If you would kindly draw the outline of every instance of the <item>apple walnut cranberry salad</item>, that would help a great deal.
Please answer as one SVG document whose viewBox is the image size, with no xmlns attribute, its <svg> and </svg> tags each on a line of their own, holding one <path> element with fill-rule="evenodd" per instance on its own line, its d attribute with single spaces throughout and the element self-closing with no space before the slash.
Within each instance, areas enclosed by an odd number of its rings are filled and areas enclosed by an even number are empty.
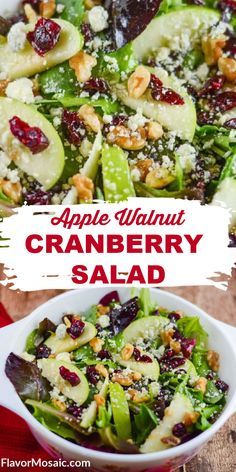
<svg viewBox="0 0 236 472">
<path fill-rule="evenodd" d="M 0 18 L 0 110 L 1 114 L 0 135 L 0 196 L 3 210 L 19 204 L 73 204 L 92 201 L 96 199 L 117 202 L 132 196 L 143 197 L 171 197 L 200 199 L 203 203 L 223 201 L 234 208 L 236 189 L 235 139 L 236 119 L 236 18 L 235 0 L 162 0 L 136 1 L 128 0 L 75 0 L 23 0 L 20 10 L 13 18 Z"/>
<path fill-rule="evenodd" d="M 190 440 L 209 428 L 217 419 L 224 407 L 229 386 L 219 377 L 219 354 L 208 347 L 208 336 L 197 317 L 190 317 L 179 311 L 170 311 L 152 303 L 148 289 L 141 289 L 138 295 L 122 304 L 116 291 L 108 293 L 85 313 L 64 315 L 58 325 L 46 318 L 28 335 L 24 352 L 20 356 L 12 353 L 8 356 L 5 371 L 24 403 L 37 420 L 51 431 L 64 438 L 82 446 L 107 452 L 136 453 L 146 453 L 166 450 Z"/>
</svg>

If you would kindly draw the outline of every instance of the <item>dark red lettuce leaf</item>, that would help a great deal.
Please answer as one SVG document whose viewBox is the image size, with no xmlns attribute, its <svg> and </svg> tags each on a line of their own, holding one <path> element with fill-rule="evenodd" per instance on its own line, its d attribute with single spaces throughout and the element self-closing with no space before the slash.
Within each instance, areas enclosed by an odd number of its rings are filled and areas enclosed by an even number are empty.
<svg viewBox="0 0 236 472">
<path fill-rule="evenodd" d="M 113 302 L 120 303 L 120 300 L 119 295 L 117 291 L 113 291 L 108 293 L 104 296 L 103 296 L 99 302 L 99 304 L 103 305 L 104 306 L 108 306 Z"/>
<path fill-rule="evenodd" d="M 138 297 L 134 297 L 119 307 L 113 308 L 110 313 L 110 323 L 113 334 L 115 335 L 122 331 L 123 330 L 135 319 L 138 312 L 140 308 L 139 301 Z"/>
<path fill-rule="evenodd" d="M 116 48 L 120 48 L 140 35 L 151 21 L 158 11 L 161 0 L 111 0 L 113 1 L 108 0 L 105 5 L 110 12 L 111 23 L 113 38 Z"/>
<path fill-rule="evenodd" d="M 49 393 L 50 386 L 47 380 L 43 378 L 39 369 L 35 363 L 29 362 L 18 356 L 13 353 L 10 353 L 7 359 L 5 367 L 5 372 L 7 376 L 14 386 L 19 396 L 24 400 L 27 399 L 40 400 L 44 401 L 49 399 Z"/>
</svg>

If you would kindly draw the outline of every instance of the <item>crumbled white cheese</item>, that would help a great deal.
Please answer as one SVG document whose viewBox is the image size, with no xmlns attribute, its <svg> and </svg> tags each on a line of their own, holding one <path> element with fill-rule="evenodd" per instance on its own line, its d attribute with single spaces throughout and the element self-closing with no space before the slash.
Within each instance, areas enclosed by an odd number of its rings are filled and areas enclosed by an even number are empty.
<svg viewBox="0 0 236 472">
<path fill-rule="evenodd" d="M 22 22 L 18 22 L 12 26 L 9 32 L 7 37 L 9 46 L 10 48 L 13 52 L 17 52 L 23 49 L 25 45 L 27 36 L 26 35 L 26 25 Z"/>
<path fill-rule="evenodd" d="M 119 70 L 119 66 L 116 58 L 115 57 L 107 56 L 109 55 L 104 55 L 104 60 L 107 64 L 107 69 L 111 72 L 118 72 Z"/>
<path fill-rule="evenodd" d="M 3 179 L 7 176 L 8 168 L 9 165 L 11 161 L 10 159 L 5 152 L 1 151 L 0 152 L 0 179 L 3 178 Z"/>
<path fill-rule="evenodd" d="M 79 149 L 80 151 L 80 152 L 84 158 L 88 157 L 91 151 L 92 147 L 92 143 L 86 138 L 84 138 Z"/>
<path fill-rule="evenodd" d="M 143 127 L 147 122 L 148 121 L 143 115 L 141 110 L 139 109 L 138 109 L 136 114 L 129 117 L 128 124 L 129 129 L 131 129 L 131 131 L 138 131 L 136 130 L 140 127 Z"/>
<path fill-rule="evenodd" d="M 60 353 L 56 356 L 56 360 L 58 360 L 66 362 L 71 362 L 70 354 L 67 352 L 62 352 L 64 353 Z"/>
<path fill-rule="evenodd" d="M 156 62 L 159 62 L 164 60 L 168 58 L 170 54 L 170 49 L 166 47 L 160 47 L 158 50 L 157 54 L 156 55 Z"/>
<path fill-rule="evenodd" d="M 132 181 L 135 182 L 141 181 L 140 180 L 141 175 L 139 169 L 137 167 L 133 167 L 135 168 L 131 169 L 131 173 L 130 171 Z"/>
<path fill-rule="evenodd" d="M 153 382 L 150 383 L 149 387 L 150 393 L 153 397 L 157 397 L 159 393 L 160 389 L 160 386 L 158 382 L 153 381 Z"/>
<path fill-rule="evenodd" d="M 92 29 L 95 32 L 100 32 L 107 28 L 108 26 L 108 12 L 101 6 L 95 6 L 89 11 L 88 15 L 88 19 Z"/>
<path fill-rule="evenodd" d="M 64 395 L 60 394 L 60 392 L 58 388 L 54 386 L 52 391 L 50 393 L 51 398 L 53 399 L 60 400 L 60 401 L 64 402 L 66 401 L 66 397 Z"/>
<path fill-rule="evenodd" d="M 62 323 L 58 325 L 56 331 L 56 337 L 59 339 L 64 339 L 66 334 L 66 329 L 67 329 L 65 324 L 63 323 Z"/>
<path fill-rule="evenodd" d="M 195 148 L 191 145 L 187 143 L 186 143 L 182 145 L 176 150 L 176 151 L 180 159 L 180 164 L 183 169 L 188 173 L 195 168 L 196 160 L 196 152 Z"/>
<path fill-rule="evenodd" d="M 110 323 L 110 319 L 108 315 L 101 315 L 98 320 L 98 322 L 102 328 L 104 328 L 108 327 Z"/>
<path fill-rule="evenodd" d="M 14 99 L 16 99 L 28 104 L 33 103 L 34 101 L 33 87 L 33 83 L 30 79 L 26 78 L 21 78 L 9 83 L 6 89 L 6 93 L 7 97 Z"/>
<path fill-rule="evenodd" d="M 60 4 L 57 4 L 56 10 L 58 14 L 61 14 L 63 11 L 65 7 L 65 5 L 58 3 Z"/>
<path fill-rule="evenodd" d="M 21 359 L 22 357 L 25 361 L 32 362 L 35 360 L 35 356 L 31 354 L 30 354 L 27 352 L 23 352 L 21 355 Z"/>
<path fill-rule="evenodd" d="M 105 124 L 109 124 L 111 123 L 113 119 L 112 115 L 104 114 L 103 117 L 103 121 Z"/>
<path fill-rule="evenodd" d="M 207 78 L 209 72 L 209 68 L 207 64 L 205 63 L 204 63 L 200 65 L 197 70 L 196 73 L 199 79 L 203 81 Z"/>
</svg>

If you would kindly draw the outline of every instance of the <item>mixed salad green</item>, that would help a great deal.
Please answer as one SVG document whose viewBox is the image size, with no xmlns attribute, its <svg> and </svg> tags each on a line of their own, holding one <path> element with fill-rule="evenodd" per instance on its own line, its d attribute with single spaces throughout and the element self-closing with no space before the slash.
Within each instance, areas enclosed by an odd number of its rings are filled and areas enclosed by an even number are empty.
<svg viewBox="0 0 236 472">
<path fill-rule="evenodd" d="M 236 91 L 235 87 L 236 73 L 235 0 L 154 0 L 137 2 L 124 0 L 113 1 L 73 0 L 23 0 L 19 15 L 9 19 L 0 18 L 0 199 L 4 208 L 16 204 L 72 204 L 100 199 L 112 202 L 123 200 L 130 196 L 194 198 L 206 202 L 223 200 L 234 209 L 236 192 L 235 165 Z"/>
<path fill-rule="evenodd" d="M 148 289 L 141 289 L 137 296 L 134 292 L 131 299 L 122 304 L 116 291 L 108 293 L 85 313 L 66 313 L 57 325 L 46 317 L 27 337 L 25 351 L 20 355 L 10 354 L 6 362 L 6 374 L 27 407 L 37 420 L 49 430 L 66 439 L 89 448 L 105 451 L 129 453 L 145 453 L 159 451 L 184 443 L 211 427 L 222 411 L 226 402 L 228 386 L 218 375 L 219 355 L 208 347 L 208 336 L 198 317 L 188 316 L 179 311 L 170 311 L 153 303 Z"/>
</svg>

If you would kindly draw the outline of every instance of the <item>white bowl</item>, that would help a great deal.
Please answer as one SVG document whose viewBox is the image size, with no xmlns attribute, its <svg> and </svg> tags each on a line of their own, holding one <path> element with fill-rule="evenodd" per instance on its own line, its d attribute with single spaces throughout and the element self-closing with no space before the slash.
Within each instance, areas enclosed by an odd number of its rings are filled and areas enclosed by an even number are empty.
<svg viewBox="0 0 236 472">
<path fill-rule="evenodd" d="M 215 320 L 193 304 L 168 292 L 155 289 L 151 289 L 151 297 L 158 305 L 166 307 L 170 310 L 181 310 L 188 315 L 199 316 L 203 325 L 209 334 L 209 345 L 219 353 L 221 361 L 220 366 L 220 376 L 230 385 L 228 400 L 224 410 L 217 421 L 209 429 L 190 441 L 177 447 L 161 452 L 151 453 L 143 455 L 130 455 L 106 453 L 87 449 L 61 438 L 49 431 L 34 418 L 17 395 L 12 384 L 6 376 L 4 371 L 6 358 L 11 351 L 17 354 L 21 353 L 24 349 L 26 337 L 46 315 L 54 322 L 58 322 L 64 312 L 79 312 L 88 309 L 92 304 L 96 304 L 103 295 L 109 292 L 109 288 L 88 288 L 86 289 L 67 292 L 50 300 L 35 310 L 27 317 L 20 321 L 1 329 L 0 334 L 1 355 L 0 366 L 0 376 L 4 387 L 0 391 L 0 404 L 15 412 L 25 420 L 38 441 L 51 455 L 65 458 L 67 460 L 78 460 L 82 461 L 89 460 L 92 468 L 104 472 L 109 470 L 119 472 L 143 471 L 153 468 L 157 471 L 172 470 L 181 466 L 192 458 L 207 441 L 211 438 L 236 410 L 236 328 Z M 130 289 L 117 287 L 122 303 L 130 298 Z M 112 286 L 112 290 L 117 288 Z"/>
</svg>

